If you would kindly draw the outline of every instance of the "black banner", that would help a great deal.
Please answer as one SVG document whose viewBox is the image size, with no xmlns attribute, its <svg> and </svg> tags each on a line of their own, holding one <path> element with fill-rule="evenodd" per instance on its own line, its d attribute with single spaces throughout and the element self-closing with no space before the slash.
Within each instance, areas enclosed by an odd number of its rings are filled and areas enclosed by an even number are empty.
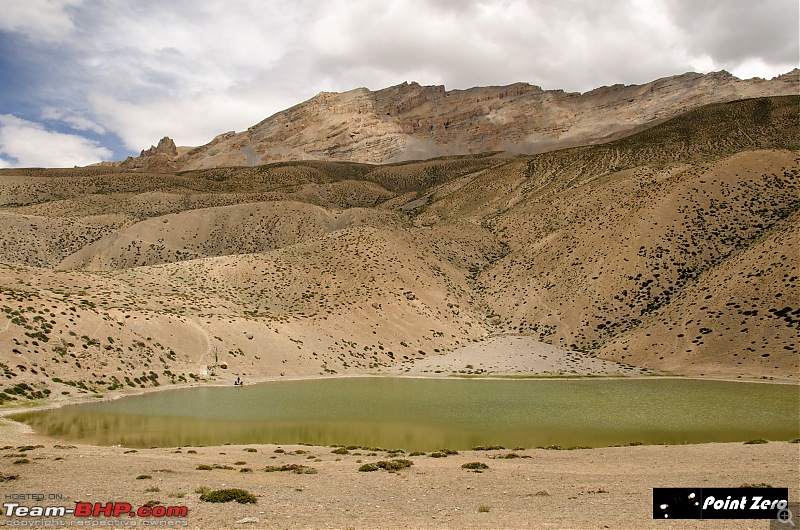
<svg viewBox="0 0 800 530">
<path fill-rule="evenodd" d="M 778 519 L 779 515 L 788 509 L 788 488 L 653 488 L 653 519 Z"/>
</svg>

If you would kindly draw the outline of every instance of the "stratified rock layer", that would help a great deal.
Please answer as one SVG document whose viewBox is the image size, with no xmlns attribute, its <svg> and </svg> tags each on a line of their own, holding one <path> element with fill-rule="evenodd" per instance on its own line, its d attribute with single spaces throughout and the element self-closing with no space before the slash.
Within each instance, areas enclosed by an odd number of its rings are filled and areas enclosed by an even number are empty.
<svg viewBox="0 0 800 530">
<path fill-rule="evenodd" d="M 431 158 L 439 156 L 501 151 L 532 154 L 573 146 L 600 143 L 624 136 L 703 105 L 756 97 L 797 94 L 800 90 L 800 70 L 769 80 L 757 79 L 741 80 L 724 71 L 707 74 L 690 73 L 661 79 L 642 85 L 613 85 L 581 94 L 541 88 L 523 83 L 500 87 L 485 87 L 448 91 L 442 86 L 421 86 L 416 83 L 405 83 L 377 91 L 360 88 L 343 93 L 321 93 L 305 102 L 278 113 L 240 133 L 227 132 L 203 146 L 178 152 L 160 144 L 123 163 L 123 167 L 153 170 L 169 169 L 182 170 L 237 166 L 252 166 L 281 161 L 318 160 L 382 163 Z"/>
</svg>

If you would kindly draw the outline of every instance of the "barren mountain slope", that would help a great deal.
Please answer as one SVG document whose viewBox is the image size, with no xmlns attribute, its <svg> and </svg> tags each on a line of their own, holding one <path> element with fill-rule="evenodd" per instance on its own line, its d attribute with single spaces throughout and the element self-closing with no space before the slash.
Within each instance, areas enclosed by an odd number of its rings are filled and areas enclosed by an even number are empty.
<svg viewBox="0 0 800 530">
<path fill-rule="evenodd" d="M 602 87 L 583 94 L 548 91 L 523 83 L 500 87 L 485 87 L 446 91 L 443 86 L 423 86 L 405 83 L 373 92 L 363 87 L 343 93 L 321 93 L 309 100 L 272 116 L 240 133 L 231 132 L 220 135 L 207 145 L 187 150 L 180 155 L 171 140 L 163 139 L 158 145 L 122 163 L 122 167 L 165 170 L 194 169 L 228 166 L 250 166 L 285 160 L 332 160 L 379 163 L 428 158 L 447 155 L 503 151 L 532 154 L 556 149 L 607 141 L 707 104 L 756 97 L 797 94 L 800 90 L 800 73 L 796 70 L 769 81 L 758 79 L 740 80 L 723 71 L 705 75 L 690 73 L 661 79 L 642 85 Z"/>
<path fill-rule="evenodd" d="M 682 292 L 705 280 L 707 274 L 764 236 L 797 227 L 780 225 L 780 220 L 798 210 L 800 203 L 800 169 L 797 154 L 786 151 L 758 151 L 738 154 L 706 166 L 680 165 L 659 170 L 643 167 L 622 171 L 576 188 L 542 207 L 538 214 L 549 221 L 536 227 L 530 219 L 534 205 L 522 205 L 493 224 L 504 234 L 514 234 L 510 254 L 476 277 L 484 299 L 502 319 L 501 328 L 538 334 L 556 343 L 579 349 L 592 349 L 639 326 L 652 312 L 668 305 Z M 780 326 L 779 336 L 787 340 L 797 336 L 797 327 L 764 319 L 753 324 L 753 328 Z M 693 349 L 693 362 L 702 365 L 703 357 L 719 355 L 715 349 Z M 783 292 L 783 287 L 770 284 L 778 279 L 766 276 L 759 279 L 764 290 Z M 763 315 L 773 302 L 765 298 L 754 306 Z M 776 352 L 783 360 L 796 364 L 796 353 Z M 738 283 L 741 270 L 729 268 L 729 281 Z M 658 353 L 665 360 L 675 353 L 671 347 Z M 752 341 L 767 331 L 753 329 Z M 744 261 L 740 266 L 754 268 L 758 262 Z M 525 232 L 532 236 L 526 243 L 519 242 Z M 797 262 L 798 256 L 789 252 L 787 259 Z M 674 367 L 675 362 L 653 364 Z M 798 298 L 790 289 L 785 296 Z M 681 370 L 694 370 L 686 364 Z"/>
<path fill-rule="evenodd" d="M 702 275 L 760 238 L 772 233 L 779 222 L 800 208 L 800 165 L 797 154 L 798 120 L 795 99 L 757 100 L 704 108 L 635 136 L 605 145 L 545 154 L 490 170 L 426 209 L 415 221 L 424 224 L 448 224 L 459 218 L 478 219 L 506 245 L 507 255 L 485 270 L 475 270 L 475 296 L 489 309 L 500 329 L 535 335 L 563 346 L 590 351 L 640 325 L 649 314 L 666 305 L 685 288 L 702 279 Z M 747 369 L 766 375 L 785 372 L 797 363 L 797 354 L 785 350 L 774 353 L 783 360 L 769 367 L 757 362 Z M 777 333 L 783 342 L 797 335 L 796 324 L 762 320 L 753 325 L 765 328 L 754 335 Z M 692 351 L 695 364 L 719 362 L 718 351 L 703 347 Z M 650 366 L 674 369 L 668 353 Z M 785 147 L 780 150 L 757 149 L 768 145 Z M 683 371 L 701 372 L 687 363 Z M 616 358 L 630 360 L 622 349 Z M 796 263 L 799 257 L 790 253 L 787 259 Z M 778 331 L 765 329 L 776 325 L 785 326 Z"/>
<path fill-rule="evenodd" d="M 404 220 L 400 215 L 366 209 L 351 209 L 341 212 L 331 212 L 318 206 L 295 202 L 271 201 L 191 210 L 145 220 L 103 238 L 66 257 L 58 266 L 62 268 L 86 268 L 96 270 L 109 270 L 216 256 L 261 252 L 286 246 L 354 225 L 385 225 L 402 224 Z"/>
<path fill-rule="evenodd" d="M 647 316 L 641 326 L 603 346 L 600 355 L 623 360 L 641 366 L 657 365 L 662 368 L 678 372 L 689 370 L 695 373 L 720 372 L 735 375 L 744 372 L 768 375 L 799 374 L 800 369 L 800 298 L 796 295 L 800 289 L 800 214 L 796 211 L 789 218 L 776 224 L 773 229 L 742 250 L 701 276 L 671 303 Z"/>
<path fill-rule="evenodd" d="M 75 392 L 183 381 L 202 376 L 217 352 L 235 374 L 249 377 L 410 370 L 413 362 L 498 334 L 522 335 L 655 370 L 749 377 L 797 378 L 800 293 L 797 286 L 800 191 L 798 96 L 749 100 L 704 107 L 615 142 L 529 156 L 493 153 L 378 166 L 327 162 L 295 162 L 248 168 L 219 168 L 165 175 L 112 168 L 0 171 L 0 218 L 7 229 L 0 236 L 0 367 L 15 391 L 1 396 Z"/>
<path fill-rule="evenodd" d="M 59 271 L 5 265 L 0 270 L 3 324 L 0 328 L 0 347 L 5 353 L 1 364 L 10 380 L 24 381 L 37 391 L 61 389 L 78 381 L 91 391 L 192 380 L 202 374 L 218 353 L 231 372 L 248 378 L 268 375 L 322 374 L 407 369 L 407 364 L 486 334 L 472 308 L 464 271 L 419 249 L 419 238 L 407 229 L 351 227 L 276 251 L 197 260 L 111 272 Z"/>
<path fill-rule="evenodd" d="M 9 229 L 0 233 L 0 258 L 4 261 L 39 266 L 88 266 L 102 268 L 131 266 L 197 258 L 203 256 L 250 252 L 306 238 L 299 225 L 309 226 L 302 211 L 329 218 L 325 230 L 340 229 L 351 224 L 395 224 L 398 215 L 350 208 L 381 206 L 381 210 L 391 210 L 393 201 L 402 206 L 428 187 L 505 162 L 506 154 L 460 157 L 386 166 L 316 162 L 278 164 L 253 168 L 225 168 L 185 173 L 181 175 L 142 173 L 114 168 L 85 168 L 78 170 L 8 170 L 0 173 L 0 204 L 7 206 L 1 211 Z M 295 203 L 296 217 L 285 213 L 289 201 Z M 265 217 L 250 215 L 261 211 Z"/>
</svg>

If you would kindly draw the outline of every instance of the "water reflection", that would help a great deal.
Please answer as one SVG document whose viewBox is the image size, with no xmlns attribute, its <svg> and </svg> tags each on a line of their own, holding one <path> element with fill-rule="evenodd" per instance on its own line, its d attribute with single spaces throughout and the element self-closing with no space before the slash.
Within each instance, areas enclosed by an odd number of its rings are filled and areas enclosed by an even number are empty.
<svg viewBox="0 0 800 530">
<path fill-rule="evenodd" d="M 681 380 L 535 380 L 516 381 L 403 379 L 395 378 L 354 378 L 346 379 L 275 382 L 241 388 L 210 387 L 161 392 L 111 401 L 17 415 L 13 418 L 29 423 L 37 431 L 57 438 L 106 445 L 120 444 L 129 447 L 212 445 L 228 443 L 293 443 L 362 445 L 411 450 L 466 449 L 477 445 L 532 446 L 604 446 L 639 441 L 647 443 L 687 443 L 746 440 L 751 438 L 788 439 L 800 436 L 800 386 Z"/>
</svg>

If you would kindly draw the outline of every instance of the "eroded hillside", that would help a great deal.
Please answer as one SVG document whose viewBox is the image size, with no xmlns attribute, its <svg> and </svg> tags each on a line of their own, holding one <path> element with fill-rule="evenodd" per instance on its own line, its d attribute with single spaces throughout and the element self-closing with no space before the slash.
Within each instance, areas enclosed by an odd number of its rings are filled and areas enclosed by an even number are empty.
<svg viewBox="0 0 800 530">
<path fill-rule="evenodd" d="M 530 156 L 494 153 L 385 165 L 324 162 L 295 162 L 243 168 L 223 168 L 171 173 L 141 172 L 110 167 L 63 170 L 0 170 L 0 262 L 0 360 L 9 386 L 28 396 L 41 392 L 85 392 L 187 381 L 204 376 L 215 355 L 225 360 L 229 372 L 251 377 L 407 370 L 415 362 L 497 334 L 515 334 L 660 372 L 797 379 L 800 368 L 799 218 L 800 176 L 798 96 L 755 99 L 704 107 L 615 142 Z"/>
</svg>

